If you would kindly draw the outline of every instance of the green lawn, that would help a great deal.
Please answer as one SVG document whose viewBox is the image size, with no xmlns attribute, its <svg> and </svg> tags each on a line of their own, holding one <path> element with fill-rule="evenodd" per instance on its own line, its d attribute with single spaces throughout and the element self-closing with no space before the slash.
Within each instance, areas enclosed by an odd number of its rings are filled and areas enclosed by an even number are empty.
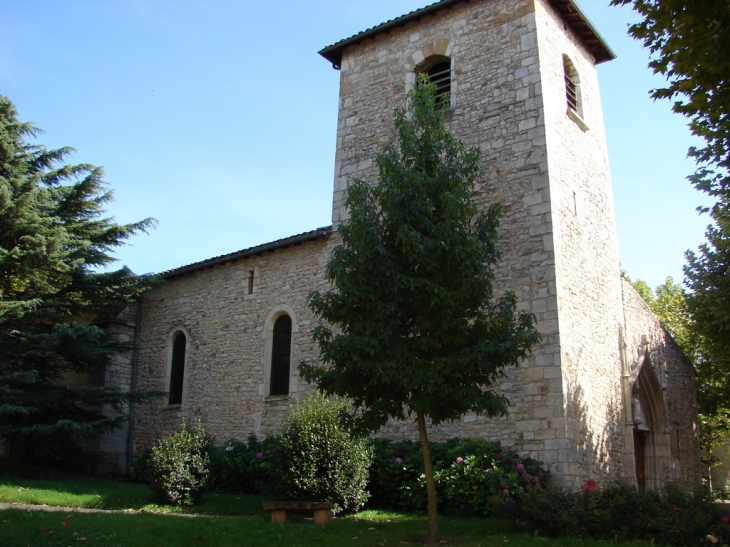
<svg viewBox="0 0 730 547">
<path fill-rule="evenodd" d="M 102 509 L 129 510 L 130 514 L 28 511 L 13 509 L 0 511 L 0 546 L 5 547 L 27 547 L 83 545 L 108 547 L 242 546 L 335 546 L 348 545 L 381 547 L 422 543 L 426 532 L 425 516 L 372 511 L 366 511 L 354 516 L 338 518 L 325 526 L 315 526 L 311 518 L 296 515 L 291 524 L 279 525 L 270 523 L 258 497 L 208 493 L 200 507 L 184 510 L 158 507 L 148 486 L 121 482 L 84 478 L 65 478 L 33 479 L 0 477 L 0 501 L 7 503 L 41 504 Z M 554 540 L 538 537 L 527 537 L 517 532 L 510 522 L 499 519 L 486 519 L 441 517 L 439 535 L 451 544 L 467 547 L 501 546 L 506 547 L 596 547 L 604 542 L 564 538 Z M 624 547 L 647 547 L 647 542 L 620 543 Z M 187 518 L 180 513 L 198 514 Z"/>
<path fill-rule="evenodd" d="M 112 510 L 139 510 L 159 512 L 203 513 L 221 515 L 234 515 L 253 514 L 261 511 L 260 498 L 253 496 L 241 496 L 210 493 L 206 494 L 203 504 L 190 508 L 183 508 L 158 505 L 154 494 L 150 488 L 145 485 L 118 481 L 89 478 L 28 479 L 9 477 L 0 477 L 0 502 L 39 505 L 51 505 L 67 507 L 77 507 Z"/>
</svg>

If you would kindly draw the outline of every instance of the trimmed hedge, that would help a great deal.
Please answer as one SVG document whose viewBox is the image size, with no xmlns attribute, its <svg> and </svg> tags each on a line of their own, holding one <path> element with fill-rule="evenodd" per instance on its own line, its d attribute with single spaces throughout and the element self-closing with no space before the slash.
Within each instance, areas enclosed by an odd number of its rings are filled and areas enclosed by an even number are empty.
<svg viewBox="0 0 730 547">
<path fill-rule="evenodd" d="M 368 470 L 372 456 L 369 439 L 354 433 L 349 413 L 350 407 L 343 399 L 328 400 L 318 393 L 314 393 L 293 407 L 291 413 L 281 424 L 278 449 L 275 457 L 280 492 L 285 498 L 300 501 L 327 501 L 332 503 L 334 512 L 357 511 L 369 497 L 366 487 L 368 482 Z"/>
</svg>

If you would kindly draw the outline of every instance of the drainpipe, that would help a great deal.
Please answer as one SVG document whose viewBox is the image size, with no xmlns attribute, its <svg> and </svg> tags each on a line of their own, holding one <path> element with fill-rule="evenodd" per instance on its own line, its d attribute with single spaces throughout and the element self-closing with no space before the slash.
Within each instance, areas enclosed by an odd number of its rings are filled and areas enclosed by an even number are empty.
<svg viewBox="0 0 730 547">
<path fill-rule="evenodd" d="M 142 303 L 140 299 L 136 305 L 135 331 L 130 388 L 131 393 L 136 391 L 139 350 L 139 343 L 141 331 Z M 128 475 L 133 455 L 134 416 L 135 410 L 135 402 L 131 401 L 129 407 L 129 419 L 126 462 L 126 472 Z"/>
</svg>

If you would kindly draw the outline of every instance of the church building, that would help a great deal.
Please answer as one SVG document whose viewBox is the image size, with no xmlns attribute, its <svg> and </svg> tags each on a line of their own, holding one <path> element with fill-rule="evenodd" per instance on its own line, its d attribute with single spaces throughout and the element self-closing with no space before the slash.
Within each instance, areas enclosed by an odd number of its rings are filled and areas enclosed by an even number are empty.
<svg viewBox="0 0 730 547">
<path fill-rule="evenodd" d="M 694 368 L 620 272 L 611 183 L 596 65 L 615 58 L 611 50 L 573 0 L 442 0 L 323 48 L 319 54 L 341 73 L 331 225 L 164 272 L 165 283 L 147 293 L 139 306 L 124 311 L 114 328 L 141 341 L 135 353 L 110 364 L 105 382 L 125 388 L 169 392 L 169 396 L 135 407 L 130 427 L 102 438 L 95 448 L 110 468 L 125 469 L 128 459 L 175 430 L 182 420 L 201 420 L 218 442 L 274 434 L 293 401 L 315 390 L 296 375 L 298 362 L 321 363 L 311 332 L 318 322 L 306 304 L 309 293 L 328 289 L 324 268 L 339 240 L 338 227 L 348 219 L 344 203 L 349 183 L 358 178 L 377 184 L 376 156 L 395 138 L 393 110 L 403 106 L 420 73 L 426 73 L 451 100 L 443 115 L 449 131 L 468 147 L 479 147 L 484 174 L 472 193 L 480 207 L 502 203 L 499 246 L 502 258 L 495 271 L 497 291 L 513 290 L 521 307 L 534 313 L 543 343 L 494 387 L 510 401 L 509 417 L 492 419 L 476 414 L 429 429 L 431 440 L 466 437 L 495 441 L 544 462 L 557 484 L 575 488 L 587 479 L 625 478 L 645 487 L 657 487 L 672 479 L 689 488 L 699 484 L 701 474 Z M 393 422 L 377 434 L 393 438 L 418 439 L 415 423 Z"/>
</svg>

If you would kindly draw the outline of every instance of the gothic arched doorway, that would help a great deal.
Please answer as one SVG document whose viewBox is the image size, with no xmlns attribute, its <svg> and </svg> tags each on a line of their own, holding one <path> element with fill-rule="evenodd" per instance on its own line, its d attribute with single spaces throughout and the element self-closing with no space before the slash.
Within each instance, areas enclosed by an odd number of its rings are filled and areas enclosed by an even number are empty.
<svg viewBox="0 0 730 547">
<path fill-rule="evenodd" d="M 653 489 L 661 487 L 666 480 L 670 478 L 672 466 L 670 448 L 670 431 L 662 388 L 647 356 L 646 355 L 631 390 L 632 400 L 633 441 L 634 468 L 637 486 L 641 489 L 649 488 Z"/>
</svg>

